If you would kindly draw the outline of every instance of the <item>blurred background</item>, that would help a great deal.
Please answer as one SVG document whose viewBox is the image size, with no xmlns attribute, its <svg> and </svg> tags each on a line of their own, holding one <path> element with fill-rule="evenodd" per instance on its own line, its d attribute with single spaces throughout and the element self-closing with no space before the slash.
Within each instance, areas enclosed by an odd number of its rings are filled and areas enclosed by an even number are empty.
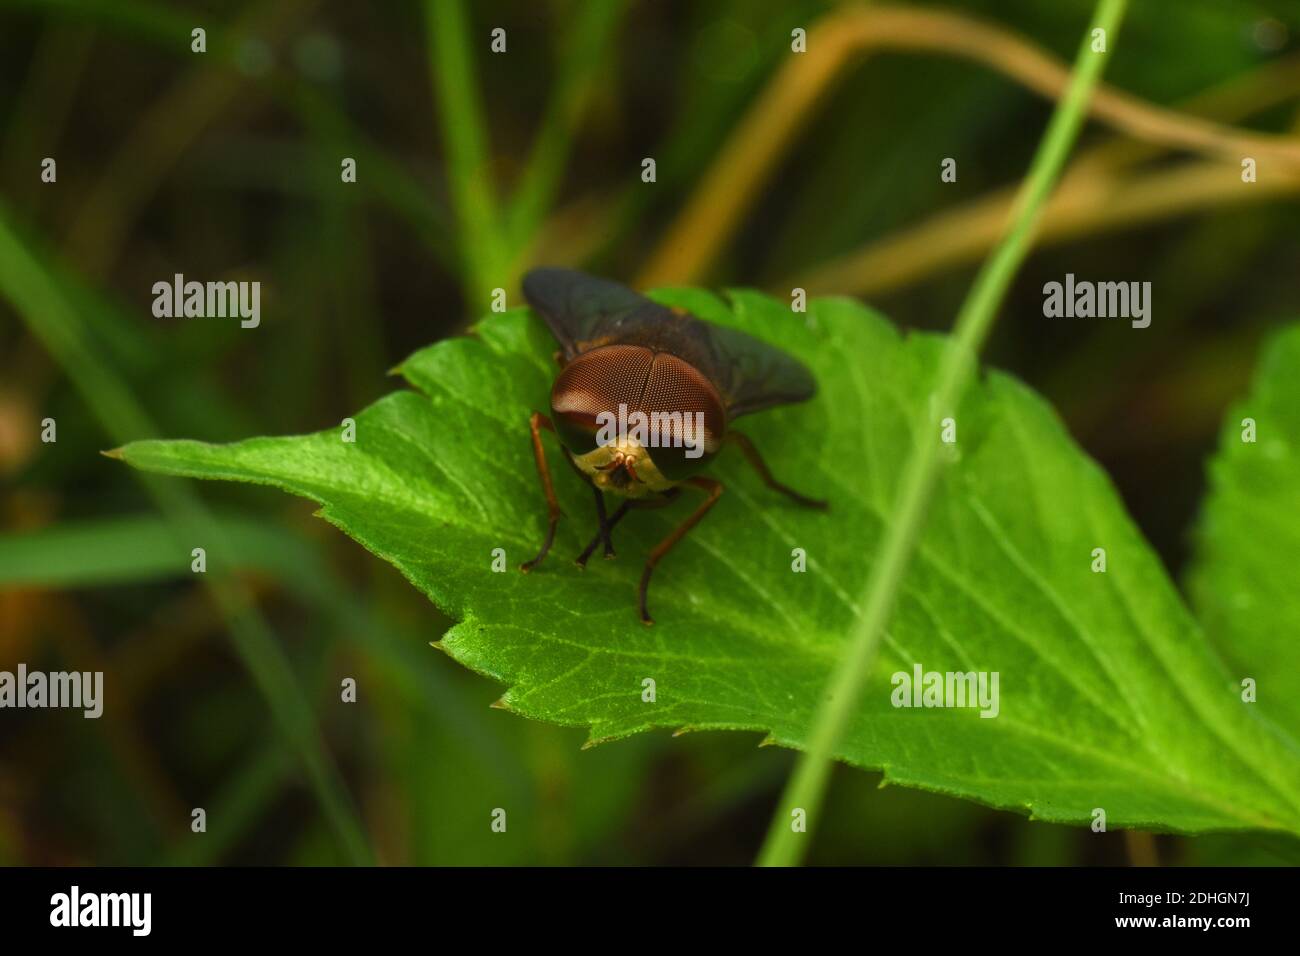
<svg viewBox="0 0 1300 956">
<path fill-rule="evenodd" d="M 0 669 L 103 670 L 111 698 L 100 721 L 65 710 L 0 714 L 0 863 L 746 864 L 753 860 L 792 757 L 745 734 L 648 735 L 583 751 L 584 731 L 530 723 L 488 706 L 502 691 L 429 648 L 449 622 L 390 568 L 311 516 L 311 505 L 270 490 L 150 480 L 97 452 L 149 434 L 218 441 L 324 429 L 396 387 L 385 372 L 414 349 L 467 328 L 534 263 L 575 265 L 638 285 L 695 284 L 858 296 L 904 327 L 948 329 L 1050 115 L 1055 64 L 1069 67 L 1091 12 L 1091 0 L 990 0 L 897 6 L 801 0 L 466 2 L 0 0 Z M 1105 80 L 1136 108 L 1088 122 L 1037 248 L 1013 286 L 986 356 L 1048 396 L 1080 444 L 1112 474 L 1137 522 L 1181 579 L 1220 417 L 1245 388 L 1262 337 L 1295 316 L 1300 272 L 1300 175 L 1272 157 L 1300 127 L 1300 4 L 1292 0 L 1147 0 L 1132 4 Z M 809 862 L 913 864 L 1297 863 L 1297 845 L 1259 837 L 1092 834 L 926 793 L 879 787 L 879 775 L 838 767 Z M 236 321 L 154 319 L 152 285 L 175 275 L 262 282 L 262 326 L 244 331 Z M 1070 272 L 1087 279 L 1153 282 L 1153 324 L 1042 318 L 1042 286 Z M 243 559 L 224 585 L 200 586 L 174 528 L 210 508 Z M 508 835 L 489 833 L 492 807 L 510 807 Z M 358 677 L 359 703 L 339 705 L 339 681 Z M 1240 156 L 1257 155 L 1259 182 L 1240 183 Z M 207 833 L 190 833 L 193 807 L 207 810 Z M 807 30 L 808 53 L 791 53 L 793 29 Z M 57 444 L 39 440 L 44 418 L 57 420 Z M 357 182 L 341 182 L 342 158 L 356 159 Z M 43 158 L 57 160 L 57 182 L 41 182 Z M 939 180 L 944 158 L 957 159 L 956 182 Z M 656 159 L 656 182 L 642 182 L 643 158 Z M 206 52 L 192 51 L 193 28 L 205 29 Z M 505 30 L 505 53 L 491 51 L 493 29 Z M 1150 120 L 1177 109 L 1173 131 Z"/>
</svg>

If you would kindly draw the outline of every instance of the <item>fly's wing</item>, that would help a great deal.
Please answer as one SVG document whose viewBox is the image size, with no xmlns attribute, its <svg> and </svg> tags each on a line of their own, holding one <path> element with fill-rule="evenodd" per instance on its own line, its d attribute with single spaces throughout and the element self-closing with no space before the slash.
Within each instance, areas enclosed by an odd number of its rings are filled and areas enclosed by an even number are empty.
<svg viewBox="0 0 1300 956">
<path fill-rule="evenodd" d="M 547 324 L 563 348 L 566 360 L 600 346 L 615 344 L 639 345 L 676 355 L 710 378 L 726 404 L 729 418 L 808 399 L 815 393 L 815 381 L 805 366 L 781 350 L 740 331 L 704 322 L 686 313 L 657 304 L 622 285 L 573 270 L 549 268 L 533 270 L 523 278 L 524 296 Z"/>
<path fill-rule="evenodd" d="M 702 371 L 711 378 L 726 403 L 730 419 L 780 405 L 804 401 L 812 397 L 817 388 L 810 371 L 800 362 L 780 349 L 741 331 L 704 322 L 689 315 L 674 315 L 678 328 L 676 338 L 681 347 L 664 346 L 663 350 L 672 352 Z"/>
<path fill-rule="evenodd" d="M 619 331 L 654 323 L 666 310 L 618 283 L 593 277 L 574 270 L 555 268 L 542 268 L 529 271 L 522 283 L 525 298 L 541 316 L 562 346 L 566 360 L 601 345 L 617 343 Z"/>
</svg>

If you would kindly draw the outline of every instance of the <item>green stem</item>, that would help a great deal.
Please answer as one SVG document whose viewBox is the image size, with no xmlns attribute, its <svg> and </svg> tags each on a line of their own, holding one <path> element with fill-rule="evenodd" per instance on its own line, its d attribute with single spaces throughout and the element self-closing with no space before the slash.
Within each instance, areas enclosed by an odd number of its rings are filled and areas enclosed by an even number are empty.
<svg viewBox="0 0 1300 956">
<path fill-rule="evenodd" d="M 589 98 L 597 72 L 605 61 L 605 52 L 625 9 L 625 0 L 588 0 L 580 6 L 577 22 L 561 31 L 562 35 L 571 36 L 561 55 L 561 71 L 524 171 L 509 208 L 509 231 L 512 255 L 516 257 L 525 250 L 551 205 L 563 174 L 573 138 L 574 128 Z"/>
<path fill-rule="evenodd" d="M 938 477 L 940 444 L 933 432 L 934 416 L 946 416 L 956 408 L 977 366 L 977 353 L 986 338 L 1007 289 L 1029 249 L 1044 202 L 1054 186 L 1085 117 L 1086 104 L 1113 46 L 1127 0 L 1099 0 L 1092 23 L 1077 55 L 1070 86 L 1058 104 L 1020 190 L 1007 234 L 984 264 L 959 313 L 938 374 L 931 408 L 918 412 L 914 447 L 903 473 L 898 498 L 860 605 L 863 609 L 845 655 L 830 680 L 813 725 L 808 744 L 784 790 L 757 861 L 761 865 L 794 865 L 802 858 L 824 796 L 834 751 L 854 710 L 874 659 L 897 592 L 925 520 L 928 502 Z M 804 810 L 809 832 L 795 832 L 792 827 L 792 810 Z M 1107 53 L 1093 53 L 1093 35 L 1097 29 L 1105 31 Z"/>
<path fill-rule="evenodd" d="M 191 541 L 204 543 L 213 572 L 202 576 L 228 623 L 235 648 L 258 684 L 281 731 L 299 753 L 313 787 L 349 858 L 362 865 L 373 861 L 366 837 L 338 772 L 321 741 L 312 710 L 283 651 L 238 581 L 222 574 L 218 567 L 231 552 L 220 524 L 184 485 L 141 474 L 141 478 L 174 529 L 187 557 Z M 0 206 L 0 295 L 9 299 L 53 357 L 62 366 L 108 434 L 119 443 L 155 435 L 152 422 L 124 384 L 88 344 L 76 310 L 56 273 L 33 254 L 9 223 L 5 210 Z"/>
<path fill-rule="evenodd" d="M 492 180 L 483 112 L 473 71 L 473 61 L 463 0 L 425 0 L 425 17 L 431 77 L 446 149 L 449 184 L 460 225 L 460 245 L 465 272 L 464 279 L 467 310 L 475 316 L 486 309 L 492 288 L 506 286 L 509 281 L 505 239 L 498 216 Z"/>
</svg>

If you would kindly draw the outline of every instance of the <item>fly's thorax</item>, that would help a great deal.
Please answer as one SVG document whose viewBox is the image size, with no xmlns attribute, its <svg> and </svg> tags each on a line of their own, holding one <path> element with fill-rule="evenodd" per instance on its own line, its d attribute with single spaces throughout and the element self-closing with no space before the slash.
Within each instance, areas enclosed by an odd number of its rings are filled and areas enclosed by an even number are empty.
<svg viewBox="0 0 1300 956">
<path fill-rule="evenodd" d="M 606 455 L 597 456 L 607 478 L 606 485 L 615 490 L 627 482 L 614 472 L 624 468 L 639 475 L 641 463 L 648 463 L 668 487 L 700 470 L 717 451 L 725 433 L 727 415 L 717 388 L 699 370 L 672 354 L 638 346 L 608 345 L 578 355 L 561 372 L 552 389 L 551 408 L 561 440 L 580 462 L 596 451 L 606 451 Z"/>
</svg>

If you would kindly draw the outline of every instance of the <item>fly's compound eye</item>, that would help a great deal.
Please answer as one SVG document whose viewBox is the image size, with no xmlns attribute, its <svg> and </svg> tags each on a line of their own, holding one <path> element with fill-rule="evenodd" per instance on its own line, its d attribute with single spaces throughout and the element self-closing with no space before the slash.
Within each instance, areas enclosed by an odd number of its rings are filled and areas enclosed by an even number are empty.
<svg viewBox="0 0 1300 956">
<path fill-rule="evenodd" d="M 598 447 L 597 436 L 607 416 L 617 416 L 620 406 L 630 409 L 638 408 L 642 392 L 656 355 L 646 347 L 614 345 L 595 349 L 577 356 L 561 371 L 552 388 L 551 407 L 556 428 L 562 442 L 571 453 L 582 455 Z"/>
<path fill-rule="evenodd" d="M 667 353 L 657 353 L 644 386 L 641 406 L 648 419 L 650 439 L 649 455 L 662 474 L 670 480 L 681 480 L 699 471 L 716 453 L 725 432 L 726 414 L 720 397 L 708 379 L 691 365 Z"/>
</svg>

